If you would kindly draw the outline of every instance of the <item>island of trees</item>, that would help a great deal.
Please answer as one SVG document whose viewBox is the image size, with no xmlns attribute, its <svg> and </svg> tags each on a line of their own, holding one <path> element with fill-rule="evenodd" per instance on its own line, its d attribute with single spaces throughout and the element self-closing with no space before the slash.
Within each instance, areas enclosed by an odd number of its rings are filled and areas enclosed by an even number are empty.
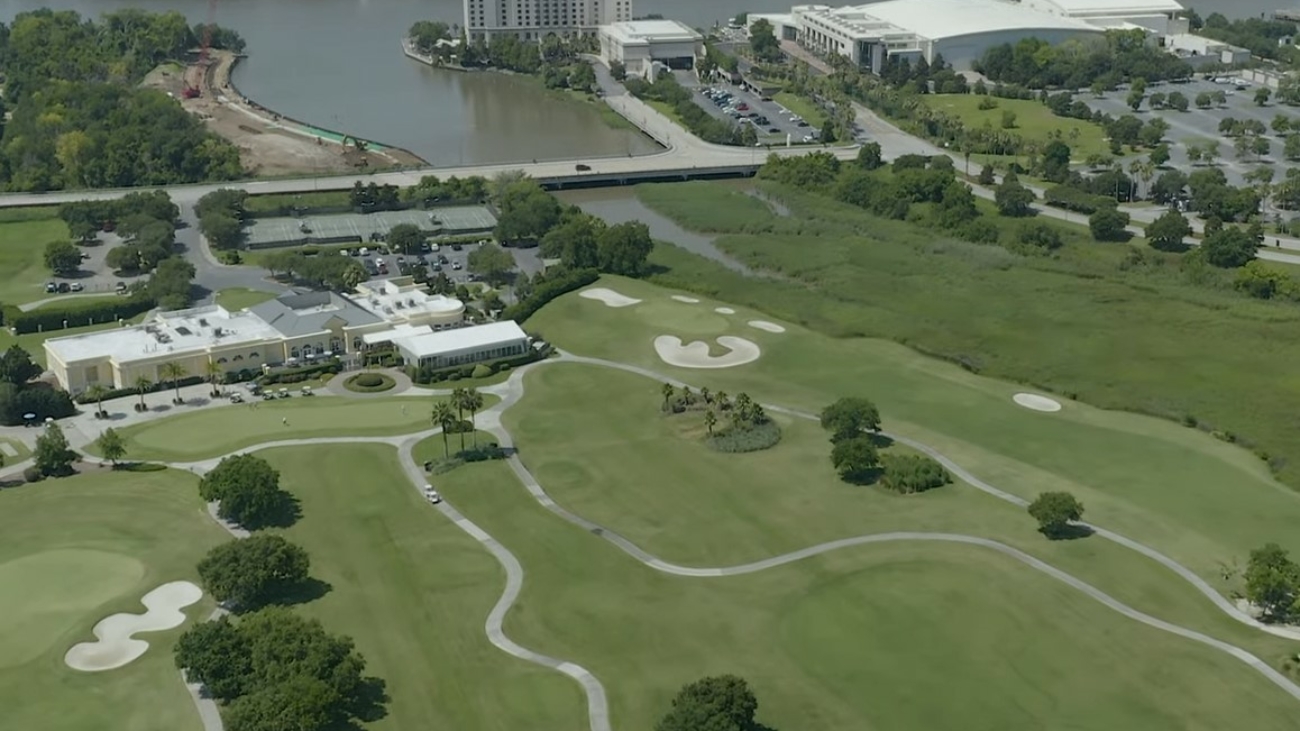
<svg viewBox="0 0 1300 731">
<path fill-rule="evenodd" d="M 153 13 L 131 9 L 105 14 L 99 21 L 84 19 L 75 12 L 44 9 L 18 14 L 10 26 L 0 25 L 0 68 L 4 68 L 5 82 L 0 114 L 0 186 L 10 191 L 41 191 L 76 188 L 127 187 L 235 179 L 242 174 L 238 149 L 205 129 L 204 125 L 163 92 L 137 88 L 144 76 L 161 62 L 185 60 L 195 47 L 204 27 L 191 27 L 179 12 Z M 211 35 L 213 47 L 241 50 L 244 42 L 232 31 L 217 28 Z"/>
</svg>

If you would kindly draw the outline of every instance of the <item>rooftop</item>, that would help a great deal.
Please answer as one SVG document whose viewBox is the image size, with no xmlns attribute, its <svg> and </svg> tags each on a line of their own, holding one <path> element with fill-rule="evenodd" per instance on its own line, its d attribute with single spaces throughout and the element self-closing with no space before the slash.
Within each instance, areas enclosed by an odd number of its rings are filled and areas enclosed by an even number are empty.
<svg viewBox="0 0 1300 731">
<path fill-rule="evenodd" d="M 653 42 L 689 42 L 702 40 L 702 35 L 692 28 L 678 21 L 672 20 L 641 20 L 616 23 L 602 27 L 604 31 L 617 38 L 625 45 L 647 44 Z"/>
<path fill-rule="evenodd" d="M 454 315 L 464 312 L 464 304 L 459 300 L 441 295 L 431 295 L 426 292 L 409 277 L 373 280 L 358 285 L 355 304 L 381 319 L 392 321 L 414 318 L 423 315 Z"/>
<path fill-rule="evenodd" d="M 139 325 L 47 340 L 45 348 L 65 364 L 108 356 L 119 363 L 177 354 L 204 352 L 210 348 L 280 339 L 280 332 L 249 311 L 232 313 L 217 305 L 184 310 L 158 313 Z"/>
<path fill-rule="evenodd" d="M 483 325 L 395 338 L 393 342 L 411 353 L 416 358 L 447 353 L 453 353 L 526 339 L 528 335 L 513 321 L 503 321 Z"/>
<path fill-rule="evenodd" d="M 335 318 L 343 320 L 345 328 L 382 322 L 382 318 L 364 309 L 348 298 L 332 292 L 311 292 L 306 294 L 288 295 L 261 303 L 250 308 L 248 312 L 260 318 L 280 335 L 294 337 L 321 332 L 328 329 L 327 324 Z"/>
<path fill-rule="evenodd" d="M 1065 12 L 1084 14 L 1105 12 L 1135 15 L 1151 13 L 1166 13 L 1182 11 L 1184 7 L 1175 0 L 1037 0 L 1041 3 L 1055 5 Z"/>
<path fill-rule="evenodd" d="M 930 40 L 1002 31 L 1029 30 L 1061 30 L 1097 33 L 1099 28 L 1082 21 L 1022 7 L 1017 4 L 1000 0 L 885 0 L 881 2 L 822 11 L 817 14 L 834 19 L 865 36 L 875 36 L 890 30 L 880 27 L 882 23 L 899 30 L 909 31 Z"/>
</svg>

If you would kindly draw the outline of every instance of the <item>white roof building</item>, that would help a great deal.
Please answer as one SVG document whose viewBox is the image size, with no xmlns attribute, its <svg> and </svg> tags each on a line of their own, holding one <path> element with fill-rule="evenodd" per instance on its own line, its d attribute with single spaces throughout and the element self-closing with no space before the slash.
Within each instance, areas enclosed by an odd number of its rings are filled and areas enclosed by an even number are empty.
<svg viewBox="0 0 1300 731">
<path fill-rule="evenodd" d="M 465 306 L 459 300 L 425 293 L 407 277 L 363 283 L 351 297 L 327 291 L 285 295 L 233 313 L 218 305 L 152 314 L 141 324 L 73 336 L 49 338 L 44 344 L 47 364 L 65 390 L 76 393 L 96 384 L 112 388 L 129 388 L 142 378 L 156 383 L 166 379 L 161 368 L 168 363 L 178 363 L 189 376 L 205 376 L 213 366 L 223 372 L 247 370 L 257 372 L 268 366 L 304 364 L 320 358 L 356 353 L 377 342 L 393 341 L 393 333 L 408 338 L 462 325 Z M 390 333 L 383 337 L 371 337 L 377 333 Z"/>
<path fill-rule="evenodd" d="M 914 62 L 922 58 L 931 63 L 938 55 L 958 69 L 967 68 L 990 47 L 1034 36 L 1052 44 L 1100 34 L 1112 27 L 1141 27 L 1162 35 L 1186 22 L 1174 19 L 1183 7 L 1171 0 L 943 0 L 883 0 L 852 6 L 805 5 L 792 7 L 788 26 L 782 25 L 778 35 L 794 35 L 804 46 L 824 54 L 835 53 L 848 57 L 859 66 L 879 73 L 890 56 L 902 57 Z M 781 16 L 765 16 L 786 22 Z"/>
<path fill-rule="evenodd" d="M 628 74 L 634 76 L 649 76 L 656 62 L 673 69 L 692 69 L 696 60 L 704 54 L 703 37 L 699 32 L 680 22 L 671 20 L 645 20 L 614 23 L 600 27 L 598 34 L 601 50 L 601 58 L 607 65 L 617 62 L 624 64 Z"/>
<path fill-rule="evenodd" d="M 434 332 L 430 331 L 419 333 L 406 332 L 393 335 L 390 340 L 408 363 L 423 367 L 440 368 L 526 354 L 529 344 L 529 336 L 513 321 L 502 321 L 478 326 Z"/>
</svg>

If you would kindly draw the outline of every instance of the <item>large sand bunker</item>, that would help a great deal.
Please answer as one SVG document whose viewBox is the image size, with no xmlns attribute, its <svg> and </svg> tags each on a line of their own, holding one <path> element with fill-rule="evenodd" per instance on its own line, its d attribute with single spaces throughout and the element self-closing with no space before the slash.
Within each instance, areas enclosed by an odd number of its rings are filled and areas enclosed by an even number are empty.
<svg viewBox="0 0 1300 731">
<path fill-rule="evenodd" d="M 1018 393 L 1013 396 L 1013 401 L 1020 406 L 1033 410 L 1045 412 L 1055 412 L 1060 411 L 1062 407 L 1060 403 L 1053 399 L 1041 395 L 1026 393 Z"/>
<path fill-rule="evenodd" d="M 700 302 L 700 300 L 696 298 L 680 295 L 673 295 L 671 298 L 676 301 L 689 304 L 696 304 Z"/>
<path fill-rule="evenodd" d="M 596 300 L 601 302 L 607 306 L 617 308 L 630 306 L 641 302 L 641 300 L 628 297 L 608 288 L 601 288 L 590 288 L 579 292 L 579 296 L 588 299 Z"/>
<path fill-rule="evenodd" d="M 761 320 L 752 320 L 747 323 L 750 326 L 763 331 L 774 333 L 783 333 L 787 330 L 781 325 L 767 321 Z"/>
<path fill-rule="evenodd" d="M 142 614 L 114 614 L 100 621 L 92 630 L 98 641 L 76 644 L 65 653 L 65 663 L 76 670 L 94 672 L 115 669 L 126 665 L 143 655 L 149 647 L 148 641 L 134 639 L 133 634 L 171 629 L 184 623 L 186 617 L 182 609 L 199 601 L 204 593 L 199 587 L 187 581 L 178 581 L 164 584 L 147 593 L 141 600 L 147 611 Z"/>
<path fill-rule="evenodd" d="M 719 336 L 716 342 L 730 352 L 719 356 L 710 356 L 708 343 L 696 341 L 684 345 L 678 337 L 665 335 L 657 337 L 654 341 L 655 350 L 661 359 L 670 365 L 687 368 L 713 369 L 733 367 L 753 362 L 760 357 L 761 351 L 755 343 L 741 338 L 730 336 Z"/>
</svg>

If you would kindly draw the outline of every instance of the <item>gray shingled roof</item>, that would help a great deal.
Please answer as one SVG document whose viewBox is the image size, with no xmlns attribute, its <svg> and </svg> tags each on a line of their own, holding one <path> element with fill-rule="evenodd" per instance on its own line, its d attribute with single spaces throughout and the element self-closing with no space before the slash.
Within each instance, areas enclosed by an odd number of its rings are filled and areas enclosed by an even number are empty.
<svg viewBox="0 0 1300 731">
<path fill-rule="evenodd" d="M 323 331 L 330 320 L 337 317 L 344 321 L 348 327 L 382 322 L 381 318 L 363 309 L 347 298 L 332 292 L 312 292 L 307 294 L 287 295 L 248 308 L 286 337 L 294 337 Z"/>
</svg>

